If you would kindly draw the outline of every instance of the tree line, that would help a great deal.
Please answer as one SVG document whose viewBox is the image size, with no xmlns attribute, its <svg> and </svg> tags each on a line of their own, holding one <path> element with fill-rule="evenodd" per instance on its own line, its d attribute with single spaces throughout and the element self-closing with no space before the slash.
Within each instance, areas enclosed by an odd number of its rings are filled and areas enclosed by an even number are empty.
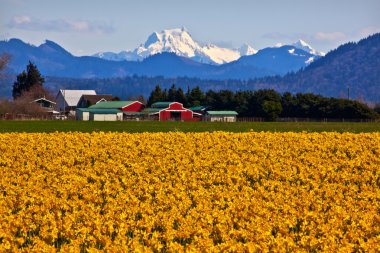
<svg viewBox="0 0 380 253">
<path fill-rule="evenodd" d="M 174 83 L 169 89 L 162 89 L 158 84 L 154 89 L 148 98 L 147 107 L 156 102 L 170 102 L 174 101 L 182 103 L 186 107 L 190 107 L 202 105 L 214 110 L 234 110 L 239 113 L 239 116 L 246 117 L 260 117 L 266 120 L 273 121 L 280 117 L 283 118 L 305 118 L 336 119 L 340 118 L 349 119 L 375 119 L 379 118 L 378 107 L 372 109 L 365 104 L 355 100 L 327 97 L 310 93 L 298 93 L 294 94 L 287 92 L 281 94 L 273 89 L 261 89 L 254 91 L 247 90 L 241 91 L 222 90 L 216 91 L 210 90 L 203 92 L 199 86 L 197 86 L 184 92 L 181 88 L 177 88 Z"/>
<path fill-rule="evenodd" d="M 293 94 L 289 92 L 280 93 L 273 89 L 243 90 L 234 91 L 227 89 L 221 89 L 217 91 L 210 89 L 205 93 L 199 86 L 192 87 L 188 86 L 186 93 L 182 88 L 172 84 L 169 89 L 156 85 L 150 94 L 146 105 L 149 106 L 156 102 L 169 102 L 174 101 L 182 103 L 186 107 L 190 107 L 203 105 L 213 110 L 235 110 L 243 117 L 260 117 L 268 120 L 273 121 L 280 117 L 303 118 L 317 118 L 372 119 L 380 118 L 380 104 L 378 104 L 372 109 L 365 104 L 355 100 L 327 97 L 310 93 L 299 93 Z M 5 102 L 0 104 L 0 111 L 4 111 L 4 107 L 23 112 L 39 111 L 30 104 L 30 101 L 36 98 L 47 97 L 51 99 L 49 93 L 43 86 L 45 80 L 41 75 L 37 68 L 33 63 L 29 62 L 26 69 L 18 75 L 13 85 L 12 93 L 15 103 L 8 102 L 9 106 Z M 0 56 L 0 75 L 9 60 L 9 56 Z M 138 96 L 138 100 L 144 101 L 143 96 Z"/>
</svg>

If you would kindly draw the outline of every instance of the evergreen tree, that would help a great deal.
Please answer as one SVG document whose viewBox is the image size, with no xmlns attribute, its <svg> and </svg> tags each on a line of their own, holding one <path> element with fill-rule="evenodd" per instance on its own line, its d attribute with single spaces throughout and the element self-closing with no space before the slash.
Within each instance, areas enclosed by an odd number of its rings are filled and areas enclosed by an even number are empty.
<svg viewBox="0 0 380 253">
<path fill-rule="evenodd" d="M 270 121 L 274 121 L 279 116 L 282 111 L 281 98 L 280 94 L 274 90 L 270 89 L 261 89 L 263 90 L 258 90 L 254 92 L 249 102 L 250 112 L 255 116 L 262 117 Z"/>
<path fill-rule="evenodd" d="M 189 106 L 198 106 L 205 102 L 205 95 L 202 91 L 199 86 L 197 86 L 191 90 L 189 95 L 188 98 L 188 102 Z"/>
<path fill-rule="evenodd" d="M 168 92 L 168 96 L 167 100 L 171 102 L 173 102 L 177 101 L 177 96 L 176 98 L 177 92 L 177 88 L 176 90 L 175 84 L 172 84 L 172 85 Z"/>
<path fill-rule="evenodd" d="M 176 92 L 176 101 L 183 104 L 186 108 L 188 105 L 187 101 L 186 96 L 183 91 L 182 88 L 179 87 Z"/>
<path fill-rule="evenodd" d="M 29 91 L 33 86 L 38 86 L 42 87 L 45 81 L 44 79 L 35 65 L 29 61 L 29 65 L 28 63 L 27 68 L 26 72 L 25 70 L 17 76 L 17 79 L 13 86 L 12 95 L 14 99 L 16 99 L 21 96 L 23 92 Z"/>
<path fill-rule="evenodd" d="M 168 100 L 168 93 L 167 89 L 164 89 L 163 93 L 162 91 L 162 96 L 160 101 L 165 102 L 169 101 Z"/>
<path fill-rule="evenodd" d="M 151 106 L 153 103 L 163 101 L 164 94 L 163 93 L 159 84 L 155 86 L 155 88 L 151 93 L 148 99 L 148 104 L 146 105 Z"/>
</svg>

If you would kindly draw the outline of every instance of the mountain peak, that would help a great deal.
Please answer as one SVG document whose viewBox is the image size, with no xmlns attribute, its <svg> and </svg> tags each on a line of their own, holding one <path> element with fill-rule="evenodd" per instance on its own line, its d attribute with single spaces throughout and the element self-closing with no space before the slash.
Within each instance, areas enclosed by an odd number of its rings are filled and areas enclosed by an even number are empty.
<svg viewBox="0 0 380 253">
<path fill-rule="evenodd" d="M 246 43 L 245 43 L 239 48 L 238 49 L 238 50 L 241 56 L 245 56 L 252 55 L 257 53 L 257 50 L 256 50 L 252 47 Z"/>
<path fill-rule="evenodd" d="M 160 32 L 154 32 L 147 38 L 146 42 L 135 49 L 124 53 L 124 54 L 119 53 L 119 54 L 109 52 L 105 53 L 98 53 L 93 56 L 109 60 L 130 60 L 134 61 L 138 60 L 142 60 L 148 57 L 159 53 L 168 52 L 174 53 L 180 56 L 192 59 L 195 61 L 202 63 L 215 64 L 224 64 L 236 60 L 242 56 L 251 55 L 257 52 L 257 51 L 248 45 L 244 45 L 238 49 L 233 49 L 220 47 L 214 44 L 206 44 L 203 46 L 193 39 L 187 28 L 182 27 L 180 28 L 165 29 Z"/>
<path fill-rule="evenodd" d="M 295 47 L 296 48 L 301 49 L 311 54 L 318 56 L 324 56 L 325 54 L 326 53 L 320 52 L 316 50 L 308 44 L 308 43 L 301 39 L 300 39 L 291 45 Z"/>
<path fill-rule="evenodd" d="M 58 44 L 50 40 L 44 40 L 46 41 L 37 48 L 39 48 L 47 52 L 54 52 L 66 55 L 71 55 L 71 54 Z"/>
</svg>

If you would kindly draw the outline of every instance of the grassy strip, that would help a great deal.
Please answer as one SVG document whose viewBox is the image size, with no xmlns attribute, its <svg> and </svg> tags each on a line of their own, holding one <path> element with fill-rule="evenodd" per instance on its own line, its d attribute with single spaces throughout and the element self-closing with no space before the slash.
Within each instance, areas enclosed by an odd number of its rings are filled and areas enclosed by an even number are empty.
<svg viewBox="0 0 380 253">
<path fill-rule="evenodd" d="M 224 131 L 231 132 L 263 131 L 276 132 L 299 132 L 303 131 L 312 132 L 321 132 L 326 131 L 359 133 L 360 132 L 380 132 L 380 123 L 327 122 L 238 122 L 234 123 L 214 122 L 159 122 L 155 121 L 143 122 L 128 121 L 118 122 L 103 122 L 65 121 L 0 121 L 0 132 L 53 132 L 57 131 L 62 132 L 92 132 L 96 131 L 127 132 L 133 133 L 138 132 L 167 132 L 171 131 L 190 132 Z"/>
</svg>

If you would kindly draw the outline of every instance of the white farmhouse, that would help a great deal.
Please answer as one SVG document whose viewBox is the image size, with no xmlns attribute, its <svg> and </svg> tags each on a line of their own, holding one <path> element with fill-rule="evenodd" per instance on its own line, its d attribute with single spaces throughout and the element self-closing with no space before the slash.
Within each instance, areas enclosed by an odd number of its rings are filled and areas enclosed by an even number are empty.
<svg viewBox="0 0 380 253">
<path fill-rule="evenodd" d="M 78 103 L 82 95 L 96 95 L 96 94 L 95 90 L 66 90 L 60 89 L 56 97 L 56 110 L 62 112 L 69 112 L 69 113 L 74 115 Z"/>
</svg>

